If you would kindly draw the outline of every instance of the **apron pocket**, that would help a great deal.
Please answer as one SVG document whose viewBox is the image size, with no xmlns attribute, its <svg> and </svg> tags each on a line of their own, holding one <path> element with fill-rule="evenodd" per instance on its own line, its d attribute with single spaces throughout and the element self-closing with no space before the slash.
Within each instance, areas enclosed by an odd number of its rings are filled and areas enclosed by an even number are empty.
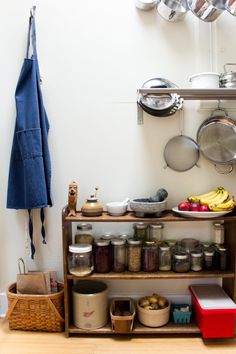
<svg viewBox="0 0 236 354">
<path fill-rule="evenodd" d="M 29 159 L 42 156 L 42 143 L 41 130 L 40 128 L 37 128 L 33 129 L 29 129 L 16 132 L 17 138 L 22 159 Z"/>
</svg>

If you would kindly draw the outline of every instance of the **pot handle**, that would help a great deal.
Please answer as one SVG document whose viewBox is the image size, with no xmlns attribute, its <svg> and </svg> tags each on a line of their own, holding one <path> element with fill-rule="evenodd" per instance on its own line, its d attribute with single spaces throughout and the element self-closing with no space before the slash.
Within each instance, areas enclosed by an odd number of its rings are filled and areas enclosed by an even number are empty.
<svg viewBox="0 0 236 354">
<path fill-rule="evenodd" d="M 228 63 L 224 64 L 224 72 L 227 73 L 226 66 L 235 66 L 236 68 L 236 63 Z"/>
<path fill-rule="evenodd" d="M 214 117 L 218 115 L 215 113 L 220 112 L 224 112 L 224 113 L 227 118 L 228 114 L 228 113 L 226 109 L 219 107 L 217 108 L 212 112 L 211 117 Z"/>
<path fill-rule="evenodd" d="M 217 172 L 221 174 L 228 174 L 232 172 L 233 171 L 233 167 L 232 163 L 231 165 L 225 165 L 228 167 L 225 169 L 221 169 L 220 170 L 219 165 L 216 164 L 214 165 Z"/>
</svg>

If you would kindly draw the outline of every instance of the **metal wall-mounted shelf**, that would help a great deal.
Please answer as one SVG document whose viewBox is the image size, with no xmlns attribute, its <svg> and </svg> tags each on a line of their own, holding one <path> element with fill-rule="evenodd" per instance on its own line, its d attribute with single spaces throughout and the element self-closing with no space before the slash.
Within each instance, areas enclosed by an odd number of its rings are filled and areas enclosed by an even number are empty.
<svg viewBox="0 0 236 354">
<path fill-rule="evenodd" d="M 236 100 L 236 89 L 225 88 L 213 89 L 200 89 L 188 88 L 184 89 L 178 88 L 153 88 L 149 89 L 145 88 L 141 88 L 137 90 L 137 94 L 164 94 L 175 93 L 181 96 L 185 100 Z M 138 124 L 143 124 L 143 110 L 138 104 Z"/>
</svg>

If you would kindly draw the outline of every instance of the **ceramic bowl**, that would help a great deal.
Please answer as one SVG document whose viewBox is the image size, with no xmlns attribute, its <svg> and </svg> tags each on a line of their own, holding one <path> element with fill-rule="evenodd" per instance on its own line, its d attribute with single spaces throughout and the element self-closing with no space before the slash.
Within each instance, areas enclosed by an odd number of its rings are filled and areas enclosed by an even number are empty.
<svg viewBox="0 0 236 354">
<path fill-rule="evenodd" d="M 148 199 L 140 198 L 142 199 L 135 199 L 130 201 L 130 209 L 134 211 L 136 217 L 149 217 L 147 216 L 154 217 L 160 217 L 162 212 L 167 209 L 167 200 L 165 199 L 164 201 L 158 202 L 149 202 Z"/>
<path fill-rule="evenodd" d="M 155 310 L 151 310 L 143 308 L 137 303 L 137 310 L 138 318 L 139 322 L 143 324 L 144 326 L 153 327 L 158 327 L 163 326 L 169 321 L 170 313 L 170 304 L 166 307 L 162 309 Z"/>
<path fill-rule="evenodd" d="M 119 202 L 110 202 L 106 204 L 107 211 L 109 215 L 116 216 L 120 216 L 125 214 L 127 210 L 128 206 L 128 201 L 127 203 Z"/>
</svg>

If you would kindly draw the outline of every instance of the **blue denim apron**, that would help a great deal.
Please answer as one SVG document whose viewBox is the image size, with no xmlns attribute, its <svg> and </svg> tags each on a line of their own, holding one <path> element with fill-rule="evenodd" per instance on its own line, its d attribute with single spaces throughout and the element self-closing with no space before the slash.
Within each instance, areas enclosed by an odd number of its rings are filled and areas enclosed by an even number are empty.
<svg viewBox="0 0 236 354">
<path fill-rule="evenodd" d="M 46 112 L 44 108 L 40 84 L 40 78 L 36 47 L 36 35 L 34 14 L 32 12 L 29 21 L 28 39 L 26 57 L 23 64 L 15 92 L 16 106 L 16 120 L 11 154 L 8 183 L 7 204 L 7 208 L 18 209 L 27 209 L 29 213 L 29 231 L 31 239 L 31 256 L 33 259 L 35 250 L 33 243 L 33 226 L 31 218 L 31 209 L 40 208 L 41 210 L 40 214 L 42 223 L 42 231 L 43 241 L 45 244 L 45 231 L 43 226 L 44 218 L 43 207 L 52 206 L 51 191 L 51 168 L 50 157 L 47 138 L 48 136 L 49 124 Z M 33 53 L 31 58 L 29 58 L 29 50 L 32 38 L 32 49 Z"/>
</svg>

